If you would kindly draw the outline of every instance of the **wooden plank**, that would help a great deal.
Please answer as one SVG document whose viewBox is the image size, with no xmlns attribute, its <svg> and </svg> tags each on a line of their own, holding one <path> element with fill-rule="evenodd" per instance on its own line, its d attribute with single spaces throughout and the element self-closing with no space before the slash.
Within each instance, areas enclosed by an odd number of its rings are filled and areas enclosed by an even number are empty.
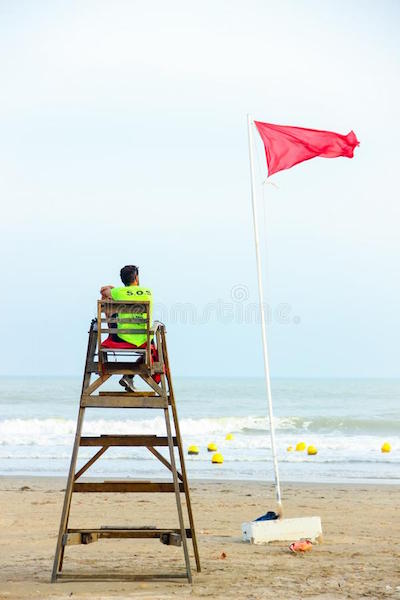
<svg viewBox="0 0 400 600">
<path fill-rule="evenodd" d="M 112 581 L 137 582 L 150 581 L 159 582 L 167 580 L 186 579 L 187 577 L 187 573 L 161 573 L 143 574 L 145 573 L 137 574 L 125 573 L 118 571 L 118 573 L 112 572 L 113 573 L 102 572 L 97 574 L 92 571 L 88 573 L 58 573 L 56 579 L 73 582 L 80 581 L 95 582 Z"/>
<path fill-rule="evenodd" d="M 99 436 L 82 436 L 80 440 L 80 446 L 100 446 L 104 447 L 113 446 L 135 446 L 152 447 L 156 446 L 159 447 L 168 445 L 168 439 L 166 436 L 146 435 L 103 435 Z M 174 445 L 177 446 L 177 439 L 173 437 Z"/>
<path fill-rule="evenodd" d="M 167 493 L 175 491 L 174 484 L 167 482 L 144 482 L 122 481 L 107 481 L 103 482 L 75 482 L 73 486 L 73 492 L 98 493 Z M 179 489 L 182 493 L 184 490 L 182 482 L 179 486 Z"/>
<path fill-rule="evenodd" d="M 102 327 L 101 329 L 101 333 L 116 334 L 118 335 L 123 334 L 147 335 L 148 331 L 147 329 L 131 328 L 110 328 Z"/>
<path fill-rule="evenodd" d="M 146 347 L 148 350 L 148 352 L 146 354 L 146 364 L 150 369 L 151 367 L 152 360 L 151 355 L 151 338 L 152 336 L 150 332 L 150 329 L 148 329 L 146 335 L 147 336 L 146 343 Z M 150 326 L 150 321 L 149 323 L 149 328 Z"/>
<path fill-rule="evenodd" d="M 101 346 L 102 339 L 101 338 L 101 325 L 102 307 L 100 302 L 98 300 L 97 309 L 97 347 L 98 351 Z M 103 358 L 99 353 L 100 373 L 102 370 Z"/>
<path fill-rule="evenodd" d="M 161 386 L 158 385 L 147 371 L 146 373 L 141 374 L 142 379 L 160 396 L 164 396 L 164 392 Z"/>
<path fill-rule="evenodd" d="M 99 394 L 101 396 L 114 396 L 135 397 L 159 397 L 154 393 L 156 392 L 146 391 L 129 392 L 123 391 L 119 392 L 109 391 L 100 391 Z"/>
<path fill-rule="evenodd" d="M 124 374 L 129 374 L 142 376 L 143 374 L 150 375 L 150 372 L 145 365 L 141 364 L 137 364 L 134 362 L 126 362 L 124 360 L 120 362 L 112 362 L 102 363 L 94 362 L 90 363 L 88 368 L 90 373 L 104 373 L 109 376 L 113 375 Z M 108 356 L 109 353 L 104 353 L 104 356 Z M 117 353 L 118 356 L 118 350 Z"/>
<path fill-rule="evenodd" d="M 103 323 L 130 323 L 146 325 L 146 318 L 135 318 L 133 317 L 129 318 L 109 317 L 105 317 L 101 319 L 102 324 Z"/>
<path fill-rule="evenodd" d="M 150 397 L 134 397 L 136 398 L 121 396 L 114 396 L 102 397 L 98 395 L 90 396 L 84 395 L 81 400 L 81 407 L 106 408 L 127 408 L 158 409 L 168 407 L 168 399 L 160 397 L 148 398 Z"/>
<path fill-rule="evenodd" d="M 147 445 L 147 449 L 165 466 L 172 472 L 173 472 L 171 464 L 165 458 L 162 454 L 157 451 L 154 447 L 148 446 Z M 177 475 L 180 480 L 183 481 L 183 479 L 182 474 L 178 471 L 177 470 Z M 176 446 L 176 443 L 173 444 Z M 172 438 L 175 439 L 176 441 L 176 438 Z"/>
<path fill-rule="evenodd" d="M 114 526 L 107 525 L 105 526 L 101 526 L 99 530 L 101 531 L 108 530 L 155 530 L 158 528 L 154 525 L 150 525 L 132 526 Z"/>
<path fill-rule="evenodd" d="M 102 375 L 100 376 L 82 392 L 82 396 L 85 395 L 89 395 L 93 393 L 98 388 L 110 378 L 110 375 L 105 374 L 107 375 Z"/>
<path fill-rule="evenodd" d="M 74 481 L 76 481 L 83 473 L 87 471 L 87 470 L 92 464 L 98 460 L 103 453 L 107 450 L 108 446 L 103 446 L 95 455 L 90 458 L 74 476 Z M 83 445 L 81 444 L 81 440 L 80 439 L 80 445 Z"/>
<path fill-rule="evenodd" d="M 160 345 L 163 349 L 166 377 L 168 383 L 169 397 L 169 401 L 171 406 L 176 437 L 178 441 L 178 449 L 183 480 L 183 484 L 185 489 L 185 494 L 187 509 L 191 531 L 193 532 L 192 539 L 194 553 L 195 557 L 197 572 L 201 572 L 201 567 L 200 556 L 198 547 L 193 513 L 190 494 L 189 486 L 185 464 L 185 460 L 179 422 L 172 381 L 166 337 L 166 331 L 164 326 L 160 328 Z"/>
<path fill-rule="evenodd" d="M 144 303 L 132 302 L 125 301 L 123 302 L 111 302 L 106 305 L 105 301 L 101 309 L 102 313 L 108 314 L 119 313 L 125 313 L 143 315 L 143 314 L 147 315 L 149 311 L 148 303 Z"/>
<path fill-rule="evenodd" d="M 134 348 L 135 347 L 129 348 L 116 348 L 118 347 L 113 348 L 103 347 L 103 346 L 99 349 L 104 353 L 131 353 L 140 354 L 144 354 L 148 351 L 146 349 Z"/>
<path fill-rule="evenodd" d="M 142 369 L 137 368 L 133 367 L 131 362 L 131 367 L 119 366 L 119 363 L 106 363 L 103 368 L 103 372 L 105 372 L 110 375 L 137 375 L 141 376 L 143 373 Z M 125 364 L 130 364 L 128 363 L 122 363 Z"/>
<path fill-rule="evenodd" d="M 89 386 L 92 372 L 89 368 L 89 364 L 93 362 L 96 351 L 97 343 L 97 324 L 96 319 L 92 319 L 90 325 L 88 333 L 88 342 L 84 373 L 82 383 L 81 394 L 85 392 L 83 391 Z M 61 571 L 63 566 L 64 554 L 65 548 L 62 544 L 61 531 L 61 522 L 60 524 L 60 530 L 56 550 L 52 578 L 53 581 L 57 576 L 57 571 Z M 70 496 L 66 511 L 64 533 L 68 523 L 71 504 L 71 498 Z M 66 496 L 69 494 L 67 483 Z"/>
<path fill-rule="evenodd" d="M 152 371 L 158 373 L 162 373 L 164 372 L 163 363 L 159 362 L 153 362 L 152 367 Z"/>
<path fill-rule="evenodd" d="M 172 432 L 168 407 L 164 409 L 165 420 L 167 436 L 169 440 L 168 446 L 169 450 L 171 470 L 173 478 L 173 484 L 180 527 L 181 538 L 188 580 L 191 585 L 192 582 L 192 575 L 186 535 L 180 494 L 181 490 L 185 492 L 185 488 L 184 484 L 179 482 L 175 458 L 174 448 L 172 442 Z M 164 394 L 168 393 L 167 392 L 165 375 L 161 375 L 161 383 Z"/>
<path fill-rule="evenodd" d="M 64 554 L 62 541 L 68 525 L 69 515 L 74 483 L 74 476 L 77 458 L 79 450 L 79 440 L 82 428 L 85 410 L 80 406 L 79 410 L 76 430 L 74 443 L 67 482 L 59 530 L 52 572 L 52 582 L 56 582 L 57 574 L 62 568 Z"/>
<path fill-rule="evenodd" d="M 148 370 L 146 366 L 142 364 L 137 365 L 133 362 L 121 362 L 115 363 L 108 363 L 107 365 L 103 365 L 103 368 L 108 375 L 117 374 L 139 374 L 139 375 L 148 373 Z M 159 391 L 158 389 L 155 391 Z"/>
<path fill-rule="evenodd" d="M 114 538 L 137 539 L 142 539 L 146 538 L 151 539 L 156 539 L 161 537 L 161 535 L 172 533 L 180 533 L 180 529 L 174 528 L 168 529 L 146 528 L 117 528 L 72 529 L 68 529 L 66 536 L 71 537 L 71 542 L 68 538 L 67 544 L 77 544 L 81 543 L 80 538 L 81 534 L 94 534 L 98 536 L 98 538 L 110 539 Z M 191 538 L 191 530 L 186 528 L 186 534 L 188 538 Z"/>
<path fill-rule="evenodd" d="M 98 304 L 102 310 L 108 309 L 106 310 L 112 309 L 117 311 L 115 312 L 121 311 L 125 308 L 133 312 L 136 311 L 145 312 L 149 310 L 150 305 L 150 301 L 126 300 L 122 301 L 108 300 L 98 300 Z"/>
<path fill-rule="evenodd" d="M 97 542 L 100 536 L 95 532 L 81 531 L 83 532 L 66 533 L 63 537 L 63 548 L 67 545 L 78 545 L 82 544 L 86 545 L 95 542 Z"/>
<path fill-rule="evenodd" d="M 80 545 L 82 542 L 81 533 L 79 532 L 76 532 L 72 533 L 67 533 L 63 535 L 62 542 L 63 547 L 67 545 Z"/>
</svg>

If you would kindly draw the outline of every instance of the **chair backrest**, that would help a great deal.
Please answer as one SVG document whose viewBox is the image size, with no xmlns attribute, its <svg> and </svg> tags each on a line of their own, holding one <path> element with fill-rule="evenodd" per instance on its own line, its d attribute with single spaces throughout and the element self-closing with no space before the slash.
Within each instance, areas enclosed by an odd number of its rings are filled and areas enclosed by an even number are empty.
<svg viewBox="0 0 400 600">
<path fill-rule="evenodd" d="M 145 353 L 146 357 L 145 363 L 150 366 L 151 362 L 151 352 L 150 348 L 152 335 L 150 317 L 150 302 L 140 301 L 125 301 L 99 300 L 97 307 L 98 337 L 98 357 L 100 362 L 102 362 L 101 356 L 102 336 L 115 334 L 120 335 L 140 335 L 145 341 L 146 345 L 146 349 Z M 115 325 L 115 327 L 110 327 L 110 325 Z M 111 353 L 114 349 L 109 349 Z"/>
</svg>

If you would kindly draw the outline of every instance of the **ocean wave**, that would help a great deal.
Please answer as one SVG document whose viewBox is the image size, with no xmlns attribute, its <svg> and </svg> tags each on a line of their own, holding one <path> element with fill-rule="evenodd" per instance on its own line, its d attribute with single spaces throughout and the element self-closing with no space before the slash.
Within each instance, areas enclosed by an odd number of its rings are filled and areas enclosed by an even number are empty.
<svg viewBox="0 0 400 600">
<path fill-rule="evenodd" d="M 73 419 L 50 418 L 36 419 L 7 419 L 0 422 L 0 445 L 65 445 L 75 433 L 76 423 Z M 240 432 L 249 431 L 253 429 L 265 432 L 266 424 L 266 419 L 258 417 L 236 417 L 204 418 L 196 419 L 188 418 L 180 420 L 180 427 L 183 436 L 224 434 L 228 432 Z M 152 419 L 136 420 L 131 419 L 119 420 L 98 419 L 85 421 L 83 431 L 84 435 L 117 434 L 149 434 L 166 435 L 165 422 L 163 417 L 158 416 Z"/>
<path fill-rule="evenodd" d="M 309 438 L 316 439 L 323 435 L 368 436 L 398 435 L 400 431 L 400 421 L 380 419 L 357 419 L 353 417 L 324 416 L 319 417 L 282 416 L 274 418 L 276 430 L 279 436 L 291 436 L 293 444 L 297 436 L 305 436 Z M 183 438 L 221 437 L 230 432 L 238 435 L 237 443 L 243 447 L 268 447 L 268 436 L 269 428 L 267 418 L 260 416 L 229 416 L 212 418 L 184 418 L 179 421 Z M 75 420 L 58 418 L 30 419 L 7 419 L 0 421 L 0 445 L 62 445 L 69 444 L 75 432 L 76 424 Z M 158 416 L 154 418 L 139 420 L 128 419 L 122 420 L 97 419 L 85 421 L 83 435 L 118 434 L 153 434 L 166 435 L 164 417 Z"/>
</svg>

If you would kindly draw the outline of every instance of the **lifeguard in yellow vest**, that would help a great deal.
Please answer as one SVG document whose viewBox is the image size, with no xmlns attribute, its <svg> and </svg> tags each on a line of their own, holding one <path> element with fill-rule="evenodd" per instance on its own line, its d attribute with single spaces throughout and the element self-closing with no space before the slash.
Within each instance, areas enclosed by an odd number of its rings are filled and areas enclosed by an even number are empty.
<svg viewBox="0 0 400 600">
<path fill-rule="evenodd" d="M 139 281 L 139 270 L 137 266 L 132 265 L 128 265 L 121 268 L 120 275 L 124 287 L 116 287 L 109 285 L 101 287 L 100 292 L 102 300 L 127 301 L 143 301 L 150 302 L 150 323 L 152 320 L 152 313 L 153 303 L 151 290 L 147 287 L 140 286 Z M 110 343 L 115 343 L 116 347 L 120 343 L 127 343 L 139 348 L 146 344 L 146 334 L 134 334 L 134 329 L 144 329 L 140 323 L 134 324 L 120 324 L 110 323 L 109 328 L 116 328 L 116 333 L 109 337 Z M 124 387 L 129 391 L 134 391 L 133 376 L 129 375 L 124 375 L 119 382 Z M 118 334 L 118 328 L 127 329 L 132 329 L 132 334 Z M 156 351 L 152 343 L 152 354 Z M 140 357 L 137 362 L 141 362 L 144 358 Z M 106 346 L 107 339 L 103 345 Z M 124 315 L 119 315 L 124 319 Z M 115 317 L 118 315 L 109 315 Z"/>
</svg>

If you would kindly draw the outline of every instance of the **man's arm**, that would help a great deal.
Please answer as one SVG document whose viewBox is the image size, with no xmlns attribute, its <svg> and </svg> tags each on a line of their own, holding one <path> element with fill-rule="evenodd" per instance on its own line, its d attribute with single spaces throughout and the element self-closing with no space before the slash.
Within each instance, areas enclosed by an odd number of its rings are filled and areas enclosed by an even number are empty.
<svg viewBox="0 0 400 600">
<path fill-rule="evenodd" d="M 104 300 L 108 300 L 112 299 L 111 293 L 111 289 L 115 288 L 113 287 L 115 286 L 109 285 L 105 286 L 102 286 L 100 290 L 101 299 Z"/>
</svg>

